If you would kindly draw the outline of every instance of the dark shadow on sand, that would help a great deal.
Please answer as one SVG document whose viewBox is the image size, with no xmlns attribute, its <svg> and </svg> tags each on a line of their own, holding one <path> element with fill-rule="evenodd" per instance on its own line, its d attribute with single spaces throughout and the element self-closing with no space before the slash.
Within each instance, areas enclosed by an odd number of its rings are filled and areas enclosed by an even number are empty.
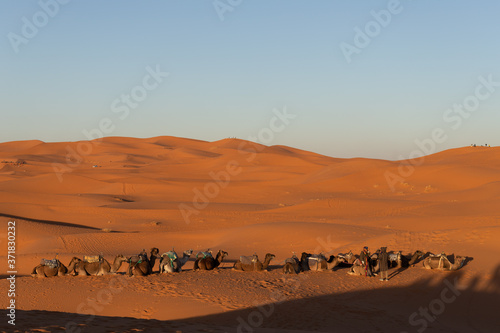
<svg viewBox="0 0 500 333">
<path fill-rule="evenodd" d="M 14 220 L 18 220 L 38 223 L 42 223 L 50 225 L 62 226 L 69 227 L 73 227 L 92 230 L 101 231 L 103 229 L 77 224 L 58 221 L 45 220 L 37 219 L 30 218 L 13 215 L 8 214 L 0 213 L 0 217 L 5 217 Z M 109 233 L 122 233 L 119 231 L 109 231 Z"/>
</svg>

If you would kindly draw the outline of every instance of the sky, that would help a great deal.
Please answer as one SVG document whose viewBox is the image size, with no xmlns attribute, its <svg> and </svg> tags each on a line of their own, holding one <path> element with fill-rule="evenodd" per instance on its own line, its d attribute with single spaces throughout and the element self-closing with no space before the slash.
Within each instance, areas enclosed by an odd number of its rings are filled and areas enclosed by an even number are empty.
<svg viewBox="0 0 500 333">
<path fill-rule="evenodd" d="M 271 145 L 285 145 L 336 157 L 363 157 L 395 160 L 473 144 L 500 145 L 497 126 L 500 122 L 500 46 L 498 42 L 500 1 L 409 0 L 371 1 L 246 0 L 98 1 L 55 0 L 23 1 L 0 1 L 0 142 L 37 139 L 48 142 L 84 140 L 102 135 L 146 138 L 165 135 L 212 141 L 233 137 Z"/>
</svg>

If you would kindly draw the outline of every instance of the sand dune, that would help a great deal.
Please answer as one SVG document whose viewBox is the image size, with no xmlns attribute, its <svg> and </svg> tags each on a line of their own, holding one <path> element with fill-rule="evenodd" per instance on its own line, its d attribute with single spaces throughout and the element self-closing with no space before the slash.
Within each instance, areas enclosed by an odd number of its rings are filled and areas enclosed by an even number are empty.
<svg viewBox="0 0 500 333">
<path fill-rule="evenodd" d="M 360 158 L 350 159 L 333 158 L 285 146 L 267 146 L 236 139 L 226 139 L 212 142 L 172 137 L 159 137 L 144 139 L 112 137 L 93 142 L 44 143 L 38 140 L 0 143 L 0 222 L 16 221 L 19 318 L 31 319 L 32 328 L 50 331 L 52 317 L 61 316 L 96 331 L 98 318 L 121 331 L 132 328 L 172 325 L 172 331 L 234 331 L 239 324 L 238 318 L 247 318 L 256 308 L 256 304 L 274 304 L 269 295 L 283 293 L 286 301 L 276 305 L 275 313 L 252 330 L 266 332 L 274 329 L 327 331 L 333 326 L 349 330 L 349 322 L 356 321 L 353 331 L 372 330 L 371 321 L 381 331 L 416 331 L 407 319 L 422 304 L 429 304 L 444 282 L 456 275 L 424 270 L 421 266 L 402 271 L 392 270 L 394 277 L 385 285 L 374 279 L 348 276 L 345 269 L 320 273 L 303 273 L 291 280 L 281 274 L 280 264 L 294 252 L 337 253 L 351 251 L 358 253 L 365 244 L 374 250 L 381 246 L 409 253 L 418 250 L 467 256 L 471 258 L 459 273 L 468 297 L 480 299 L 473 311 L 466 307 L 464 297 L 433 324 L 434 331 L 473 331 L 478 327 L 487 331 L 495 325 L 489 309 L 494 305 L 500 260 L 493 255 L 499 251 L 500 228 L 497 205 L 500 194 L 500 148 L 472 147 L 454 149 L 427 156 L 410 173 L 411 161 L 386 161 Z M 192 272 L 193 260 L 189 261 L 180 275 L 124 278 L 125 265 L 118 274 L 129 284 L 101 310 L 93 323 L 74 315 L 91 294 L 104 289 L 113 277 L 67 277 L 39 280 L 30 277 L 31 269 L 43 258 L 59 257 L 65 265 L 74 257 L 102 253 L 110 261 L 117 254 L 132 255 L 154 246 L 163 251 L 225 249 L 230 255 L 218 272 Z M 276 255 L 268 273 L 241 273 L 229 269 L 240 255 L 252 255 L 255 251 L 262 259 L 268 251 Z M 306 308 L 310 315 L 318 311 L 324 316 L 307 326 L 298 314 Z M 400 177 L 391 187 L 386 178 L 387 172 Z M 480 312 L 482 325 L 472 325 L 470 319 Z M 377 300 L 386 290 L 388 299 L 383 306 Z M 391 317 L 391 327 L 376 317 Z M 286 281 L 296 281 L 301 287 L 294 289 Z M 7 257 L 1 254 L 0 263 L 5 268 Z M 7 233 L 2 231 L 0 241 L 5 244 Z M 0 303 L 4 309 L 8 301 L 4 296 Z M 464 320 L 453 322 L 452 313 Z M 59 319 L 52 328 L 64 326 Z M 0 280 L 2 288 L 7 286 L 7 280 Z M 141 319 L 154 319 L 148 325 Z M 417 294 L 418 300 L 406 301 Z"/>
</svg>

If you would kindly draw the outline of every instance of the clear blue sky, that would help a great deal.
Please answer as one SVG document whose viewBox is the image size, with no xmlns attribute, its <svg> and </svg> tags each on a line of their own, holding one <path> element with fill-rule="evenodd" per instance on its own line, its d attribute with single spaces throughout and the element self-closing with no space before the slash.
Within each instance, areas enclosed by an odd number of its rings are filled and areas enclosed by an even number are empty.
<svg viewBox="0 0 500 333">
<path fill-rule="evenodd" d="M 219 0 L 219 5 L 231 6 L 232 11 L 218 13 L 212 0 L 198 1 L 73 1 L 60 6 L 53 17 L 39 12 L 43 10 L 38 1 L 1 1 L 0 6 L 0 111 L 0 142 L 33 139 L 48 141 L 73 141 L 86 139 L 82 131 L 98 128 L 101 119 L 110 118 L 114 127 L 108 135 L 140 137 L 171 135 L 212 141 L 228 137 L 249 138 L 268 128 L 275 109 L 282 110 L 285 105 L 288 112 L 297 116 L 267 144 L 287 145 L 337 157 L 372 157 L 390 159 L 406 157 L 417 148 L 415 141 L 430 138 L 433 128 L 443 128 L 448 138 L 435 146 L 437 151 L 474 143 L 500 145 L 498 131 L 500 120 L 500 86 L 482 100 L 469 117 L 446 121 L 442 119 L 447 109 L 474 95 L 481 76 L 500 82 L 500 45 L 498 41 L 500 1 L 402 1 L 388 24 L 378 24 L 371 12 L 388 11 L 389 1 L 359 1 Z M 112 102 L 135 89 L 139 93 L 148 67 L 158 68 L 170 74 L 121 120 L 112 108 Z M 340 45 L 355 45 L 356 28 L 373 28 L 368 46 L 362 45 L 348 63 Z M 26 19 L 31 25 L 36 19 L 40 26 L 36 35 L 25 26 Z M 56 11 L 52 4 L 48 10 Z M 55 1 L 41 0 L 49 4 Z"/>
</svg>

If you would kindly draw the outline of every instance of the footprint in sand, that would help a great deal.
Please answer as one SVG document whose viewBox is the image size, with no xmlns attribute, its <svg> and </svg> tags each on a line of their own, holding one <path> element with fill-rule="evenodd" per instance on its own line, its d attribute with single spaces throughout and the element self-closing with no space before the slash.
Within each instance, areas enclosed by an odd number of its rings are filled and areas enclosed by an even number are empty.
<svg viewBox="0 0 500 333">
<path fill-rule="evenodd" d="M 181 294 L 177 289 L 176 285 L 170 285 L 168 286 L 164 286 L 158 291 L 153 295 L 158 296 L 169 296 L 176 297 L 181 296 Z"/>
<path fill-rule="evenodd" d="M 264 281 L 258 281 L 258 286 L 259 286 L 266 289 L 274 287 L 275 283 L 274 283 L 270 281 L 262 280 Z"/>
</svg>

